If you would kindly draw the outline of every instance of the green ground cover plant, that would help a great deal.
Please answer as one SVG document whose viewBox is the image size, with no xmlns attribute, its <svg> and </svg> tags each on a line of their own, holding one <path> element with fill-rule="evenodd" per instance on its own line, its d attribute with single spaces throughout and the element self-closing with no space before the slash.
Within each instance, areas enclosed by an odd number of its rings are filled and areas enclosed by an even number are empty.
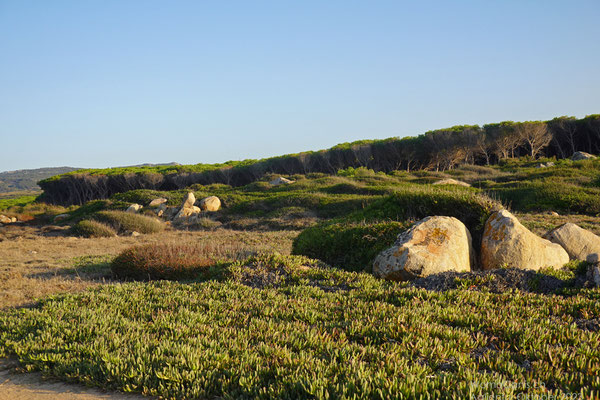
<svg viewBox="0 0 600 400">
<path fill-rule="evenodd" d="M 49 375 L 94 386 L 169 398 L 362 398 L 369 399 L 410 398 L 450 399 L 484 395 L 514 396 L 518 394 L 595 397 L 600 389 L 600 330 L 600 292 L 584 289 L 570 295 L 542 295 L 515 290 L 503 293 L 463 289 L 431 291 L 376 279 L 369 275 L 328 268 L 317 262 L 297 256 L 258 256 L 233 264 L 221 279 L 187 283 L 166 281 L 109 285 L 78 294 L 59 295 L 43 300 L 35 308 L 6 310 L 0 314 L 0 355 L 14 355 L 27 370 L 39 370 Z"/>
</svg>

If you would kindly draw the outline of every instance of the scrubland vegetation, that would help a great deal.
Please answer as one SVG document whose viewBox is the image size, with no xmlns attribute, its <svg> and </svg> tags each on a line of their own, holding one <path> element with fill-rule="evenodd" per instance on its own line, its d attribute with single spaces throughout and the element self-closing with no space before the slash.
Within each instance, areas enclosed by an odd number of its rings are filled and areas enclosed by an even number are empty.
<svg viewBox="0 0 600 400">
<path fill-rule="evenodd" d="M 30 217 L 46 223 L 59 213 L 68 214 L 54 224 L 71 228 L 58 236 L 66 253 L 48 262 L 53 268 L 34 273 L 38 241 L 50 246 L 51 238 L 31 239 L 0 232 L 0 255 L 9 261 L 0 318 L 0 355 L 16 357 L 24 370 L 37 370 L 68 381 L 167 398 L 466 398 L 480 396 L 552 395 L 556 398 L 598 398 L 600 391 L 600 291 L 591 287 L 587 262 L 573 261 L 562 268 L 531 271 L 503 268 L 489 272 L 479 271 L 441 274 L 402 283 L 375 279 L 370 268 L 375 256 L 418 220 L 430 215 L 454 216 L 467 226 L 477 250 L 487 218 L 503 206 L 517 214 L 524 225 L 540 235 L 566 221 L 600 234 L 600 160 L 534 159 L 541 152 L 525 142 L 488 153 L 489 160 L 529 152 L 529 157 L 503 159 L 493 165 L 476 165 L 483 153 L 461 153 L 463 164 L 410 164 L 401 168 L 370 168 L 376 161 L 347 165 L 333 173 L 288 170 L 292 184 L 271 185 L 267 167 L 259 179 L 243 185 L 239 182 L 192 184 L 184 166 L 147 167 L 154 172 L 179 171 L 168 179 L 183 179 L 169 190 L 147 189 L 124 190 L 68 208 L 27 201 L 5 205 L 3 213 Z M 190 190 L 196 197 L 219 196 L 223 207 L 177 229 L 173 221 L 160 221 L 149 202 L 163 196 L 168 207 L 179 206 Z M 409 139 L 428 143 L 434 138 L 476 135 L 499 138 L 526 128 L 517 123 L 482 127 L 462 127 Z M 557 134 L 567 122 L 589 135 L 596 117 L 580 120 L 563 119 L 543 124 L 544 130 L 553 132 L 548 153 L 569 151 L 570 138 Z M 393 148 L 393 143 L 368 142 L 338 146 L 327 154 L 362 154 L 358 149 Z M 23 299 L 7 289 L 18 281 L 27 291 L 38 284 L 42 291 Z M 88 171 L 87 177 L 104 176 L 125 182 L 130 171 Z M 450 178 L 468 182 L 471 187 L 431 183 Z M 133 202 L 145 206 L 138 214 L 124 212 Z M 77 182 L 78 173 L 53 180 Z M 255 168 L 256 163 L 248 163 L 242 168 Z"/>
<path fill-rule="evenodd" d="M 212 165 L 202 164 L 183 166 L 135 167 L 94 170 L 79 170 L 40 181 L 46 202 L 65 205 L 82 204 L 90 200 L 108 198 L 115 194 L 137 189 L 175 190 L 198 184 L 222 183 L 233 186 L 243 186 L 258 180 L 270 173 L 289 175 L 296 174 L 307 174 L 316 172 L 334 174 L 340 169 L 364 167 L 376 171 L 390 172 L 399 170 L 412 171 L 425 169 L 437 171 L 449 171 L 462 164 L 488 165 L 517 157 L 528 156 L 533 160 L 543 155 L 562 159 L 569 157 L 577 150 L 596 154 L 600 151 L 600 115 L 591 115 L 584 118 L 561 117 L 548 121 L 518 122 L 507 121 L 479 126 L 465 125 L 431 131 L 415 137 L 368 140 L 340 144 L 327 150 L 306 152 L 258 160 L 233 161 Z"/>
</svg>

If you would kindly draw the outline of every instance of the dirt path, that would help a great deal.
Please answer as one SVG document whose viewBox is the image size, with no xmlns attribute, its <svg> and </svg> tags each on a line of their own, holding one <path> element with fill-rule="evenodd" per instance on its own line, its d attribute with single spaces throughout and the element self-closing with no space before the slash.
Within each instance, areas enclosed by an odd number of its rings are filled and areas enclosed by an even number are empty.
<svg viewBox="0 0 600 400">
<path fill-rule="evenodd" d="M 149 397 L 118 393 L 108 393 L 80 385 L 63 383 L 58 381 L 44 379 L 40 373 L 31 373 L 19 374 L 5 370 L 0 372 L 0 400 L 86 400 L 99 399 L 124 400 L 149 399 Z"/>
</svg>

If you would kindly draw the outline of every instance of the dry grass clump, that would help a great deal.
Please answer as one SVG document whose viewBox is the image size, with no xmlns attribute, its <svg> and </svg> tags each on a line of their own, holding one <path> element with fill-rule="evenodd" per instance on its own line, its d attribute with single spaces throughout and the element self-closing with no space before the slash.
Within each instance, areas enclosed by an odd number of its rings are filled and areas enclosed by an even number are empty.
<svg viewBox="0 0 600 400">
<path fill-rule="evenodd" d="M 143 215 L 111 210 L 112 211 L 101 211 L 95 214 L 93 217 L 97 221 L 105 223 L 109 225 L 118 232 L 130 231 L 134 231 L 145 234 L 150 233 L 156 233 L 164 230 L 165 224 L 161 221 L 155 218 Z"/>
<path fill-rule="evenodd" d="M 114 275 L 119 278 L 139 280 L 147 280 L 164 279 L 173 280 L 216 277 L 223 271 L 217 266 L 224 262 L 238 260 L 248 257 L 253 252 L 239 245 L 220 245 L 212 243 L 203 243 L 189 242 L 185 243 L 169 242 L 136 246 L 122 252 L 111 262 L 111 268 Z"/>
<path fill-rule="evenodd" d="M 82 220 L 73 226 L 71 229 L 74 235 L 90 238 L 111 237 L 116 236 L 117 232 L 110 226 L 106 224 L 93 220 Z"/>
</svg>

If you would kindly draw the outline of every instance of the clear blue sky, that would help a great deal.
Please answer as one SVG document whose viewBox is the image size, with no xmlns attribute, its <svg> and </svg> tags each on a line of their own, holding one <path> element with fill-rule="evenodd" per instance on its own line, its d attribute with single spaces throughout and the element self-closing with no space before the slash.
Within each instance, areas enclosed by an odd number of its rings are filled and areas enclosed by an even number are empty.
<svg viewBox="0 0 600 400">
<path fill-rule="evenodd" d="M 600 1 L 525 0 L 511 1 L 270 1 L 0 0 L 0 171 L 51 166 L 103 167 L 176 161 L 182 163 L 220 162 L 326 148 L 338 143 L 361 139 L 416 135 L 428 130 L 459 124 L 479 124 L 509 120 L 549 119 L 561 115 L 583 116 L 600 112 Z"/>
</svg>

